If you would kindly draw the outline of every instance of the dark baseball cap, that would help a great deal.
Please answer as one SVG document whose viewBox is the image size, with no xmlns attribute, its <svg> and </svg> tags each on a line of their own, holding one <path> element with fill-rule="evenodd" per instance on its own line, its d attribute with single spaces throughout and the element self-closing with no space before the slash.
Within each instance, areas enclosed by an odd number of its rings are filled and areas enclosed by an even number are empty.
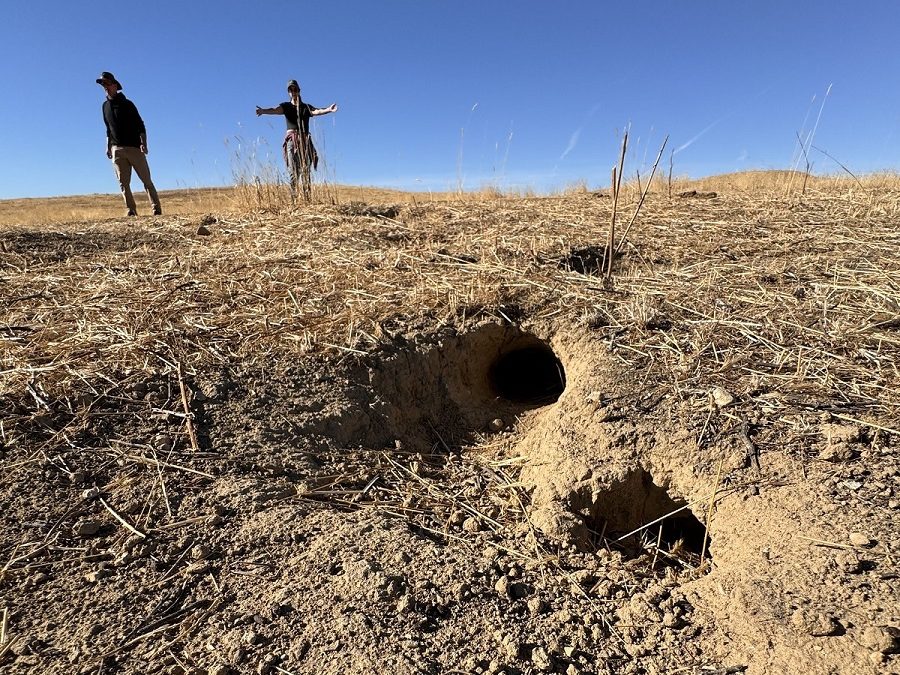
<svg viewBox="0 0 900 675">
<path fill-rule="evenodd" d="M 298 83 L 297 80 L 292 79 L 290 80 L 289 80 L 287 84 L 287 88 L 289 89 L 292 87 L 300 88 Z"/>
<path fill-rule="evenodd" d="M 100 74 L 100 77 L 96 79 L 96 83 L 103 85 L 108 82 L 112 83 L 116 85 L 118 90 L 120 91 L 122 90 L 122 86 L 110 72 L 105 71 Z"/>
</svg>

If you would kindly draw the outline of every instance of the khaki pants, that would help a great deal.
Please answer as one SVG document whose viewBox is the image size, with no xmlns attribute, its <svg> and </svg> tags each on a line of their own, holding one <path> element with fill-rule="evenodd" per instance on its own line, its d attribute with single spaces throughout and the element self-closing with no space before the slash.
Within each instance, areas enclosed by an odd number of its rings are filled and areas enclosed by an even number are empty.
<svg viewBox="0 0 900 675">
<path fill-rule="evenodd" d="M 161 210 L 158 194 L 152 182 L 148 163 L 145 155 L 138 147 L 122 146 L 112 146 L 112 159 L 123 197 L 129 211 L 136 213 L 136 204 L 130 187 L 132 167 L 142 182 L 154 210 Z"/>
</svg>

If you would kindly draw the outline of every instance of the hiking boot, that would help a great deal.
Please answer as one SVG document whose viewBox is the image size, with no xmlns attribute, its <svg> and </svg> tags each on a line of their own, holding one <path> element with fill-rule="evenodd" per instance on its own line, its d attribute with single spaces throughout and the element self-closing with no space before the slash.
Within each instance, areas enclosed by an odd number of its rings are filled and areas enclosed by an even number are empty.
<svg viewBox="0 0 900 675">
<path fill-rule="evenodd" d="M 135 210 L 133 210 L 129 209 L 126 215 L 129 217 L 133 217 L 137 216 L 137 214 Z"/>
<path fill-rule="evenodd" d="M 161 206 L 157 206 L 153 208 L 153 215 L 156 216 L 160 216 L 162 215 L 162 211 Z"/>
</svg>

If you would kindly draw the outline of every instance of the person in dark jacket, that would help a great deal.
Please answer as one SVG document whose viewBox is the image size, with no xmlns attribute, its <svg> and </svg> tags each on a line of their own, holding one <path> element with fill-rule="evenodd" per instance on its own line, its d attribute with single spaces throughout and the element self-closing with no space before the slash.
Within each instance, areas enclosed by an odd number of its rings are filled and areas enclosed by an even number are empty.
<svg viewBox="0 0 900 675">
<path fill-rule="evenodd" d="M 309 129 L 309 121 L 311 117 L 336 112 L 338 107 L 334 103 L 325 108 L 317 108 L 301 100 L 301 89 L 297 81 L 292 79 L 286 84 L 290 99 L 272 108 L 256 107 L 256 115 L 283 115 L 286 121 L 287 129 L 283 144 L 283 156 L 291 178 L 292 191 L 296 193 L 298 187 L 302 187 L 303 196 L 308 202 L 310 194 L 310 168 L 317 169 L 318 155 L 312 141 Z"/>
<path fill-rule="evenodd" d="M 162 211 L 157 191 L 152 181 L 146 155 L 148 151 L 145 125 L 135 105 L 121 93 L 122 86 L 111 73 L 104 71 L 95 81 L 104 88 L 107 97 L 102 106 L 102 110 L 107 136 L 107 157 L 112 160 L 126 205 L 128 216 L 137 216 L 136 204 L 130 187 L 132 168 L 136 172 L 143 184 L 151 203 L 154 215 L 161 215 Z"/>
</svg>

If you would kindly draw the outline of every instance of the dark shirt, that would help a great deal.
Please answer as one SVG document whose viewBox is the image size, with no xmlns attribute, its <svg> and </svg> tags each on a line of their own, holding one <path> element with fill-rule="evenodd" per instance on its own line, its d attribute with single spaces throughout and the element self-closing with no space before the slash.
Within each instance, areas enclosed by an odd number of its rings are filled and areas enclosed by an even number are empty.
<svg viewBox="0 0 900 675">
<path fill-rule="evenodd" d="M 298 106 L 289 101 L 281 103 L 280 106 L 286 119 L 287 129 L 301 131 L 305 134 L 309 134 L 309 120 L 315 107 L 301 100 Z M 298 107 L 300 115 L 298 121 Z"/>
<path fill-rule="evenodd" d="M 105 100 L 102 107 L 103 116 L 110 145 L 130 147 L 139 147 L 141 143 L 140 136 L 146 133 L 145 125 L 135 105 L 119 91 L 113 98 Z"/>
</svg>

